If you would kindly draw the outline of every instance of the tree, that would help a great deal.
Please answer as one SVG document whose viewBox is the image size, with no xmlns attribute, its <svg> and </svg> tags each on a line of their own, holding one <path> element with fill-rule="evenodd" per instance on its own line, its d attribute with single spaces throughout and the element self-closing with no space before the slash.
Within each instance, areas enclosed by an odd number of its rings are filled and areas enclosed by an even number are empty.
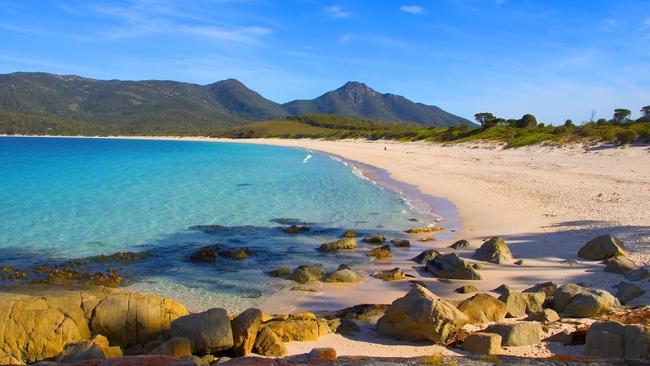
<svg viewBox="0 0 650 366">
<path fill-rule="evenodd" d="M 496 126 L 497 122 L 498 122 L 496 117 L 491 113 L 485 112 L 481 112 L 483 113 L 479 113 L 475 114 L 475 118 L 477 122 L 481 125 L 481 129 L 483 130 L 492 127 Z"/>
<path fill-rule="evenodd" d="M 573 121 L 571 119 L 567 119 L 564 124 L 565 127 L 569 127 L 574 126 Z"/>
<path fill-rule="evenodd" d="M 619 124 L 625 122 L 626 119 L 631 115 L 631 111 L 627 109 L 621 108 L 619 108 L 614 110 L 614 114 L 613 119 L 615 123 Z"/>
<path fill-rule="evenodd" d="M 646 121 L 650 121 L 650 106 L 646 106 L 641 109 L 642 117 L 641 115 L 641 120 Z"/>
<path fill-rule="evenodd" d="M 518 121 L 517 126 L 519 128 L 531 128 L 536 126 L 537 125 L 537 121 L 535 117 L 531 114 L 526 114 Z"/>
</svg>

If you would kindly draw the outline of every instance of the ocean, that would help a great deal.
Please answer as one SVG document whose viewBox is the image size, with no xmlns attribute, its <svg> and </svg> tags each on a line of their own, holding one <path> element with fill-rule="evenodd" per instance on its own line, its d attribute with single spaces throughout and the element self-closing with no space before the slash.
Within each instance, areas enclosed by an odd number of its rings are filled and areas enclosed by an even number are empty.
<svg viewBox="0 0 650 366">
<path fill-rule="evenodd" d="M 326 270 L 334 270 L 341 263 L 355 264 L 368 260 L 363 254 L 353 252 L 325 255 L 315 250 L 320 244 L 338 239 L 346 229 L 366 233 L 382 232 L 389 238 L 405 237 L 404 228 L 431 222 L 430 212 L 414 208 L 401 195 L 366 178 L 350 164 L 329 155 L 300 149 L 246 144 L 126 139 L 0 137 L 0 264 L 14 266 L 29 272 L 36 265 L 123 251 L 149 251 L 152 257 L 133 263 L 112 265 L 130 282 L 127 288 L 157 293 L 178 299 L 194 310 L 219 306 L 235 311 L 254 306 L 279 289 L 292 285 L 290 281 L 269 277 L 265 272 L 278 267 L 295 267 L 301 264 L 322 264 Z M 188 260 L 192 251 L 207 245 L 215 245 L 223 249 L 249 248 L 256 253 L 243 261 L 221 258 L 214 263 L 196 264 Z M 293 222 L 311 226 L 311 231 L 295 235 L 286 234 L 279 228 Z"/>
</svg>

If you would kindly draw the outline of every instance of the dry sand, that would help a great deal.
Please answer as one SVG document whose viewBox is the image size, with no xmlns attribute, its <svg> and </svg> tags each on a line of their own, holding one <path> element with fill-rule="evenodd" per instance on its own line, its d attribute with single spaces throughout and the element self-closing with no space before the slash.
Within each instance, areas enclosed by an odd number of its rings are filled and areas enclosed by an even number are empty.
<svg viewBox="0 0 650 366">
<path fill-rule="evenodd" d="M 441 297 L 459 299 L 471 296 L 454 293 L 455 288 L 471 283 L 481 291 L 489 291 L 504 283 L 517 291 L 543 281 L 553 281 L 557 283 L 582 282 L 615 292 L 611 286 L 622 280 L 622 276 L 603 272 L 604 264 L 580 260 L 576 255 L 577 250 L 589 239 L 605 233 L 611 233 L 621 238 L 629 249 L 631 258 L 642 264 L 650 263 L 650 149 L 646 147 L 613 148 L 609 147 L 585 148 L 581 146 L 556 147 L 540 146 L 505 150 L 490 144 L 465 144 L 444 146 L 421 142 L 408 143 L 388 142 L 263 139 L 259 140 L 220 140 L 204 138 L 183 138 L 188 140 L 223 141 L 297 147 L 331 154 L 384 169 L 396 180 L 412 184 L 425 194 L 448 199 L 456 208 L 461 221 L 443 217 L 440 223 L 446 230 L 434 235 L 439 240 L 423 243 L 412 240 L 414 247 L 408 250 L 396 250 L 394 259 L 374 261 L 363 267 L 367 280 L 357 285 L 320 284 L 316 292 L 284 291 L 277 293 L 263 305 L 263 310 L 274 313 L 285 313 L 297 310 L 322 311 L 338 309 L 362 303 L 389 303 L 405 294 L 410 285 L 407 281 L 385 282 L 368 277 L 373 270 L 401 267 Z M 409 259 L 426 247 L 449 253 L 448 245 L 459 239 L 467 239 L 471 245 L 467 250 L 455 251 L 462 257 L 471 261 L 473 252 L 485 239 L 496 235 L 504 236 L 516 259 L 524 259 L 523 265 L 482 263 L 484 280 L 441 282 L 417 271 Z M 291 354 L 302 353 L 316 347 L 333 346 L 340 355 L 358 355 L 410 357 L 435 352 L 451 354 L 456 352 L 436 346 L 409 344 L 377 338 L 368 325 L 357 337 L 348 338 L 333 334 L 314 342 L 287 344 Z M 507 354 L 543 357 L 555 354 L 581 354 L 581 347 L 559 347 L 544 342 L 539 345 L 505 350 Z M 647 293 L 631 304 L 650 304 L 650 283 L 643 281 L 641 285 Z"/>
</svg>

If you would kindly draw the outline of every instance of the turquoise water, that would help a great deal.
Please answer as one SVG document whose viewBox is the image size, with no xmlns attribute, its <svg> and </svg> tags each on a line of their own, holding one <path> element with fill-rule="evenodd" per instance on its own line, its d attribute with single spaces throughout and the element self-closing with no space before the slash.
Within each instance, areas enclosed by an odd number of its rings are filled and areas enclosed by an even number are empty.
<svg viewBox="0 0 650 366">
<path fill-rule="evenodd" d="M 320 243 L 335 240 L 346 228 L 366 232 L 381 230 L 398 237 L 404 228 L 414 224 L 409 219 L 423 216 L 412 211 L 400 196 L 363 179 L 348 166 L 328 156 L 299 149 L 224 143 L 101 139 L 0 137 L 0 263 L 16 265 L 28 269 L 31 265 L 51 261 L 124 251 L 150 250 L 155 256 L 142 262 L 120 269 L 129 274 L 135 288 L 194 298 L 203 297 L 207 301 L 222 301 L 227 306 L 241 308 L 263 300 L 269 293 L 287 285 L 286 281 L 268 278 L 263 272 L 279 266 L 294 266 L 305 263 L 321 263 L 328 269 L 334 269 L 338 264 L 363 260 L 351 255 L 325 256 L 314 250 Z M 221 260 L 213 265 L 193 265 L 187 259 L 192 250 L 215 242 L 226 248 L 249 247 L 258 249 L 256 255 L 244 261 Z M 297 218 L 315 228 L 309 234 L 295 236 L 284 234 L 272 220 L 279 217 Z M 216 225 L 228 227 L 216 234 L 192 230 L 193 225 Z"/>
</svg>

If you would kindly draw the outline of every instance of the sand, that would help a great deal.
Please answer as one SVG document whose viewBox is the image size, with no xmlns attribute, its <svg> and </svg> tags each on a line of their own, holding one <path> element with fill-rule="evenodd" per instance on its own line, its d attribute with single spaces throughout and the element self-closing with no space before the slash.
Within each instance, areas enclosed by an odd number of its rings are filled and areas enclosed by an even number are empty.
<svg viewBox="0 0 650 366">
<path fill-rule="evenodd" d="M 257 140 L 231 140 L 200 138 L 183 138 L 188 140 L 237 142 L 297 147 L 325 153 L 384 169 L 396 180 L 412 184 L 425 194 L 446 199 L 455 207 L 458 218 L 443 216 L 439 224 L 446 230 L 433 235 L 437 240 L 423 243 L 412 240 L 414 246 L 408 250 L 394 249 L 395 258 L 387 260 L 375 260 L 360 268 L 367 278 L 363 283 L 355 285 L 319 284 L 316 292 L 280 291 L 263 304 L 262 309 L 271 313 L 285 313 L 298 310 L 321 311 L 334 310 L 362 303 L 389 303 L 404 295 L 410 286 L 409 281 L 385 282 L 370 278 L 372 271 L 400 267 L 442 298 L 461 299 L 471 296 L 454 293 L 454 289 L 470 283 L 487 293 L 503 283 L 520 291 L 539 282 L 552 281 L 561 284 L 569 282 L 585 283 L 614 292 L 611 286 L 623 280 L 621 275 L 603 272 L 604 264 L 577 259 L 576 252 L 588 240 L 605 233 L 614 234 L 624 241 L 632 258 L 640 264 L 649 264 L 650 257 L 650 149 L 646 147 L 598 147 L 587 149 L 579 145 L 561 147 L 539 146 L 507 150 L 491 144 L 463 144 L 444 146 L 422 142 L 404 143 L 381 141 L 338 141 L 269 139 Z M 470 241 L 470 248 L 454 252 L 471 262 L 473 253 L 485 240 L 496 235 L 503 236 L 517 259 L 523 259 L 523 265 L 482 263 L 484 280 L 441 282 L 418 271 L 409 259 L 423 249 L 432 248 L 446 253 L 454 251 L 447 246 L 460 238 Z M 458 351 L 435 346 L 403 343 L 377 338 L 369 324 L 359 336 L 346 338 L 335 334 L 320 338 L 317 342 L 288 343 L 290 354 L 299 354 L 317 347 L 334 347 L 340 355 L 381 355 L 407 357 L 433 353 L 454 354 Z M 538 345 L 505 350 L 507 354 L 543 357 L 555 354 L 581 354 L 581 347 L 561 347 L 542 342 Z M 650 282 L 639 283 L 647 293 L 630 304 L 650 304 Z"/>
</svg>

